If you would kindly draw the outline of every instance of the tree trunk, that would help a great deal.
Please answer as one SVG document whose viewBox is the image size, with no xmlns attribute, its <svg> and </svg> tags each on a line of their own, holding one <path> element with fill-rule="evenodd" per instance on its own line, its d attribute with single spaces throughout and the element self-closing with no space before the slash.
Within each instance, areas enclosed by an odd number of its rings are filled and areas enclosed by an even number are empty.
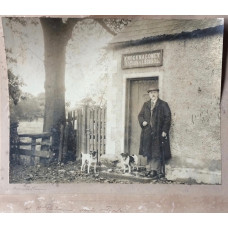
<svg viewBox="0 0 228 228">
<path fill-rule="evenodd" d="M 65 126 L 66 121 L 65 112 L 65 60 L 66 46 L 72 32 L 74 26 L 68 27 L 64 24 L 60 18 L 42 18 L 40 19 L 42 27 L 44 39 L 45 61 L 45 100 L 44 122 L 43 129 L 44 132 L 53 132 L 53 150 L 58 158 L 58 153 L 60 133 L 60 126 L 63 125 Z"/>
<path fill-rule="evenodd" d="M 47 132 L 59 130 L 60 125 L 63 124 L 65 125 L 65 54 L 67 41 L 64 37 L 62 31 L 62 23 L 61 19 L 48 19 L 41 19 L 42 29 L 43 27 L 45 57 L 45 76 L 46 74 L 45 83 L 45 105 L 44 122 L 43 131 Z"/>
</svg>

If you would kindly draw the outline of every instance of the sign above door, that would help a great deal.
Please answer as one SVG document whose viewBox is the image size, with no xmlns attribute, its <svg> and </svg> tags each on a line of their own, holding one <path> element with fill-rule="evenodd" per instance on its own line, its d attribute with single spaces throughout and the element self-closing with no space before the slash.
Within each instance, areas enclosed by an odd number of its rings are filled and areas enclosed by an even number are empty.
<svg viewBox="0 0 228 228">
<path fill-rule="evenodd" d="M 155 67 L 162 66 L 163 62 L 163 50 L 158 50 L 154 51 L 142 52 L 127 54 L 123 54 L 122 57 L 122 69 L 136 68 L 149 67 Z"/>
</svg>

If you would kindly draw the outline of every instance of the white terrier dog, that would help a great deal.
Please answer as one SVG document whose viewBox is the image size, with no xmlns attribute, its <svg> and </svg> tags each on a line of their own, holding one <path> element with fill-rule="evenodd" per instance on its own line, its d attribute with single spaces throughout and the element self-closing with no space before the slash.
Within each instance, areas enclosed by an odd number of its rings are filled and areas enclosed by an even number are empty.
<svg viewBox="0 0 228 228">
<path fill-rule="evenodd" d="M 85 168 L 86 163 L 87 165 L 87 173 L 91 172 L 90 171 L 90 167 L 93 163 L 94 165 L 94 173 L 96 173 L 97 156 L 97 152 L 95 151 L 90 151 L 90 153 L 86 154 L 85 153 L 81 153 L 82 157 L 81 173 Z"/>
<path fill-rule="evenodd" d="M 127 167 L 128 165 L 129 173 L 131 173 L 131 166 L 133 166 L 133 170 L 136 166 L 138 172 L 138 159 L 137 155 L 129 155 L 125 153 L 121 153 L 120 156 L 121 154 L 122 166 L 123 164 L 124 174 L 125 172 L 126 165 Z"/>
</svg>

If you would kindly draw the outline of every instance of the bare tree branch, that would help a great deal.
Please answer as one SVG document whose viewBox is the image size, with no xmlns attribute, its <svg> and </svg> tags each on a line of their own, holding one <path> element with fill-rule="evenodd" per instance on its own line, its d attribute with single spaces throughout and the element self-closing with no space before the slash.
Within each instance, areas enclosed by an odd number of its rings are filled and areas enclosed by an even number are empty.
<svg viewBox="0 0 228 228">
<path fill-rule="evenodd" d="M 84 17 L 80 18 L 68 18 L 65 22 L 65 24 L 62 19 L 63 18 L 48 18 L 42 17 L 44 18 L 40 18 L 40 19 L 42 26 L 45 24 L 45 27 L 52 27 L 53 33 L 55 30 L 55 28 L 59 28 L 60 29 L 55 32 L 62 33 L 63 35 L 63 37 L 66 41 L 67 42 L 72 36 L 73 29 L 76 24 L 80 21 L 81 21 L 89 18 Z M 117 35 L 118 32 L 122 30 L 122 28 L 126 26 L 131 20 L 127 19 L 107 19 L 97 18 L 93 18 L 94 21 L 101 25 L 103 29 L 104 29 L 109 33 L 114 36 Z"/>
<path fill-rule="evenodd" d="M 100 24 L 106 31 L 115 36 L 117 33 L 116 33 L 107 26 L 107 24 L 102 20 L 104 19 L 95 19 L 94 17 L 94 20 Z"/>
<path fill-rule="evenodd" d="M 75 25 L 80 21 L 84 19 L 82 18 L 68 18 L 66 22 L 63 26 L 63 30 L 65 34 L 66 35 L 64 35 L 67 40 L 68 40 L 72 37 L 72 33 Z"/>
</svg>

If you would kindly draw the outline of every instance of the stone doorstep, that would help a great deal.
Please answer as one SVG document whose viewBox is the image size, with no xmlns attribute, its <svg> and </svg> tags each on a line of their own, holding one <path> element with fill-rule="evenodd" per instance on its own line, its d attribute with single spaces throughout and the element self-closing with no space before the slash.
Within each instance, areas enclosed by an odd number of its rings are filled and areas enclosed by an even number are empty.
<svg viewBox="0 0 228 228">
<path fill-rule="evenodd" d="M 140 176 L 140 171 L 138 172 L 133 171 L 133 172 L 129 174 L 127 169 L 126 173 L 123 173 L 123 170 L 121 170 L 117 168 L 112 168 L 113 171 L 109 172 L 108 169 L 109 168 L 104 168 L 100 170 L 99 175 L 101 177 L 106 178 L 110 178 L 122 180 L 126 180 L 135 182 L 144 183 L 153 183 L 157 181 L 158 180 L 152 180 L 151 178 Z M 167 180 L 168 182 L 170 181 L 177 184 L 190 184 L 188 185 L 197 184 L 209 184 L 206 182 L 199 182 L 194 178 L 190 178 L 188 175 L 181 178 L 178 178 L 178 176 L 173 175 L 175 171 L 169 168 L 167 169 L 166 170 L 166 176 L 165 180 L 162 179 L 158 182 L 161 183 L 165 183 Z M 142 167 L 138 167 L 142 169 L 144 168 Z"/>
<path fill-rule="evenodd" d="M 221 183 L 221 172 L 219 171 L 214 171 L 202 170 L 198 169 L 198 170 L 190 168 L 173 168 L 167 167 L 167 176 L 166 174 L 167 179 L 171 180 L 172 181 L 179 181 L 194 184 L 203 184 L 220 185 Z"/>
<path fill-rule="evenodd" d="M 135 181 L 142 183 L 149 183 L 153 181 L 149 178 L 145 177 L 135 176 L 133 176 L 138 174 L 132 173 L 134 174 L 124 173 L 126 174 L 122 173 L 114 173 L 116 172 L 111 173 L 106 171 L 100 171 L 99 174 L 100 177 L 105 178 L 110 178 L 122 180 Z"/>
<path fill-rule="evenodd" d="M 164 178 L 157 180 L 152 180 L 151 178 L 139 176 L 135 176 L 138 175 L 134 173 L 128 174 L 130 173 L 119 173 L 104 171 L 100 171 L 99 174 L 100 177 L 105 178 L 109 178 L 121 180 L 125 180 L 135 182 L 147 184 L 145 183 L 159 183 L 166 184 L 170 183 L 177 184 L 185 184 L 189 185 L 200 184 L 208 184 L 206 183 L 199 183 L 194 179 L 188 177 L 183 178 L 179 178 L 169 179 L 169 176 L 167 179 L 167 177 L 163 179 Z"/>
</svg>

